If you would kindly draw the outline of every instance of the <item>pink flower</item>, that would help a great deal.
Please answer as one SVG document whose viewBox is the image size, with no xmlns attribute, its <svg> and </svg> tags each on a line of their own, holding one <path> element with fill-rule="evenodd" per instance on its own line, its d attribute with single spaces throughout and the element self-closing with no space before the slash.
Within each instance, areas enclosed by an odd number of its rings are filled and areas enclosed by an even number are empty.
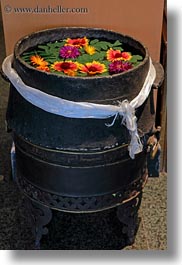
<svg viewBox="0 0 182 265">
<path fill-rule="evenodd" d="M 109 73 L 111 74 L 115 74 L 123 72 L 133 68 L 132 64 L 128 62 L 119 61 L 115 61 L 109 64 Z"/>
<path fill-rule="evenodd" d="M 60 51 L 59 52 L 60 57 L 64 58 L 65 59 L 69 59 L 67 58 L 73 59 L 79 56 L 80 54 L 80 53 L 77 47 L 71 46 L 67 45 L 69 46 L 65 46 L 61 47 Z"/>
</svg>

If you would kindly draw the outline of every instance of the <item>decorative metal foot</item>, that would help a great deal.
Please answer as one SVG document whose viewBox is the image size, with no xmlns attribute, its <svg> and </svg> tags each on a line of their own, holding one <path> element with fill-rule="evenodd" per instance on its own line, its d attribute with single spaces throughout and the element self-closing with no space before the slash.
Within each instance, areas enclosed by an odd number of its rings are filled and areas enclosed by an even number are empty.
<svg viewBox="0 0 182 265">
<path fill-rule="evenodd" d="M 32 232 L 35 238 L 35 249 L 40 249 L 40 241 L 42 237 L 42 235 L 46 235 L 48 232 L 47 226 L 46 228 L 45 226 L 51 221 L 52 217 L 52 213 L 51 209 L 43 205 L 29 199 L 26 199 L 26 204 L 28 208 L 28 212 L 31 218 L 32 228 Z"/>
<path fill-rule="evenodd" d="M 138 210 L 140 206 L 142 197 L 142 193 L 140 193 L 137 197 L 117 207 L 117 216 L 119 220 L 123 225 L 123 229 L 122 232 L 127 235 L 127 243 L 128 245 L 132 245 L 134 243 L 136 231 L 138 226 Z"/>
</svg>

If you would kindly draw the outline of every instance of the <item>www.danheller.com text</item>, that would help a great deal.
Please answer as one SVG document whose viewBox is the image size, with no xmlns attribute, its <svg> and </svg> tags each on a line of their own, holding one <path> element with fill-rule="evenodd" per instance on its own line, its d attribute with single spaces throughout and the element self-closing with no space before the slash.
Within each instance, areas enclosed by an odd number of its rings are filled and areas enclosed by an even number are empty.
<svg viewBox="0 0 182 265">
<path fill-rule="evenodd" d="M 60 5 L 54 6 L 49 5 L 45 7 L 42 7 L 38 5 L 34 7 L 14 7 L 9 5 L 5 5 L 4 8 L 5 13 L 17 13 L 15 14 L 22 13 L 39 14 L 51 14 L 55 13 L 60 14 L 72 13 L 79 14 L 85 14 L 89 12 L 89 9 L 86 7 L 64 7 Z"/>
</svg>

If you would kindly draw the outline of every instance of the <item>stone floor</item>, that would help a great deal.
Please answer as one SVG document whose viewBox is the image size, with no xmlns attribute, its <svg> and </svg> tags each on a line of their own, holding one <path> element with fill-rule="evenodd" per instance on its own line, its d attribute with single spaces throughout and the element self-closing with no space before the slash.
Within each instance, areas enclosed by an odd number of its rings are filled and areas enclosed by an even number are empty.
<svg viewBox="0 0 182 265">
<path fill-rule="evenodd" d="M 0 77 L 0 249 L 33 249 L 33 239 L 30 232 L 30 228 L 25 220 L 21 209 L 22 201 L 22 197 L 11 177 L 10 157 L 11 137 L 5 130 L 5 116 L 9 91 L 8 84 Z M 56 218 L 60 218 L 61 233 L 60 237 L 56 232 L 53 239 L 57 240 L 57 245 L 53 247 L 50 236 L 43 238 L 42 245 L 42 249 L 123 249 L 123 242 L 119 237 L 120 226 L 118 222 L 113 219 L 114 210 L 110 210 L 105 212 L 97 214 L 87 214 L 85 222 L 81 216 L 73 216 L 73 214 L 56 214 Z M 136 236 L 135 243 L 131 246 L 124 247 L 127 250 L 167 250 L 167 177 L 166 173 L 161 173 L 158 178 L 149 178 L 144 190 L 142 203 L 139 212 L 140 225 Z M 4 41 L 2 27 L 2 20 L 0 20 L 0 65 L 5 57 Z"/>
</svg>

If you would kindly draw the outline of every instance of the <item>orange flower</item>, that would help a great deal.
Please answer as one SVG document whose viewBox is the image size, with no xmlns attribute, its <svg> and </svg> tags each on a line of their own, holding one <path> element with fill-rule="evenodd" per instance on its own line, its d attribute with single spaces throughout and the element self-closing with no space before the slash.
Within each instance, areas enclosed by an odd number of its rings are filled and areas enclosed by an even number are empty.
<svg viewBox="0 0 182 265">
<path fill-rule="evenodd" d="M 63 72 L 68 75 L 71 76 L 75 75 L 77 73 L 73 73 L 76 72 L 78 70 L 79 64 L 77 62 L 67 61 L 57 61 L 50 67 L 53 69 L 60 72 Z"/>
<path fill-rule="evenodd" d="M 48 62 L 47 62 L 42 58 L 38 55 L 33 55 L 35 56 L 31 56 L 30 59 L 31 63 L 34 65 L 40 66 L 44 67 L 48 65 Z"/>
<path fill-rule="evenodd" d="M 128 52 L 123 52 L 121 53 L 122 57 L 122 60 L 127 61 L 131 59 L 132 57 L 130 53 Z"/>
<path fill-rule="evenodd" d="M 105 65 L 100 63 L 96 61 L 91 62 L 93 63 L 87 63 L 84 65 L 80 65 L 79 70 L 80 68 L 80 72 L 85 73 L 89 74 L 87 75 L 91 75 L 100 74 L 106 72 L 107 70 Z"/>
<path fill-rule="evenodd" d="M 122 58 L 122 54 L 120 50 L 114 50 L 111 48 L 107 51 L 106 56 L 107 54 L 107 60 L 113 62 L 113 61 L 122 60 L 123 56 Z"/>
<path fill-rule="evenodd" d="M 67 73 L 68 76 L 76 76 L 77 72 L 73 70 L 68 70 Z"/>
<path fill-rule="evenodd" d="M 107 53 L 107 60 L 112 62 L 121 60 L 125 61 L 129 61 L 132 57 L 130 53 L 128 52 L 122 52 L 119 50 L 114 50 L 111 48 L 107 51 L 106 55 Z"/>
<path fill-rule="evenodd" d="M 72 39 L 68 38 L 66 40 L 66 44 L 64 45 L 76 46 L 74 47 L 81 48 L 85 46 L 88 45 L 88 39 L 85 37 L 83 38 Z"/>
<path fill-rule="evenodd" d="M 50 70 L 48 66 L 37 66 L 36 69 L 43 71 L 50 72 Z"/>
</svg>

